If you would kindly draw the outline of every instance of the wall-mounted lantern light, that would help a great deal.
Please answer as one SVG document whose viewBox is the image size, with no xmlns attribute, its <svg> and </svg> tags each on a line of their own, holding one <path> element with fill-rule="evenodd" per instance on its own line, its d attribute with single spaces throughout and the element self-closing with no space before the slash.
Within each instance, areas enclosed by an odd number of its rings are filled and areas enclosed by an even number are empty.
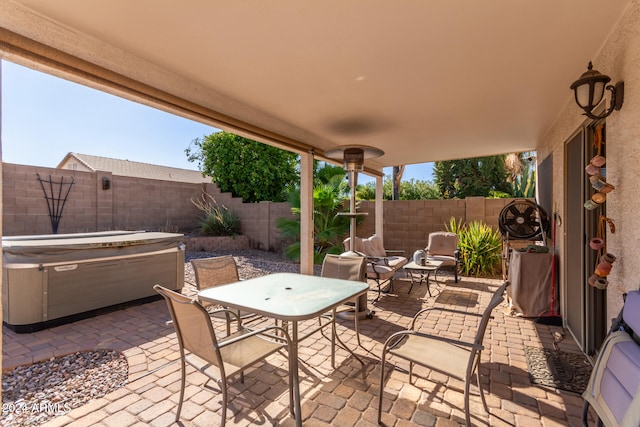
<svg viewBox="0 0 640 427">
<path fill-rule="evenodd" d="M 102 178 L 102 189 L 105 190 L 109 190 L 111 185 L 111 181 L 108 177 L 104 176 Z"/>
<path fill-rule="evenodd" d="M 614 85 L 607 85 L 611 78 L 598 72 L 597 70 L 593 70 L 593 64 L 589 62 L 587 71 L 581 75 L 579 79 L 572 83 L 570 87 L 574 91 L 576 103 L 585 111 L 584 115 L 594 120 L 602 119 L 608 116 L 615 110 L 620 110 L 623 104 L 624 92 L 624 82 L 620 81 Z M 611 91 L 611 103 L 608 109 L 600 115 L 593 114 L 592 110 L 598 106 L 604 97 L 605 89 Z"/>
</svg>

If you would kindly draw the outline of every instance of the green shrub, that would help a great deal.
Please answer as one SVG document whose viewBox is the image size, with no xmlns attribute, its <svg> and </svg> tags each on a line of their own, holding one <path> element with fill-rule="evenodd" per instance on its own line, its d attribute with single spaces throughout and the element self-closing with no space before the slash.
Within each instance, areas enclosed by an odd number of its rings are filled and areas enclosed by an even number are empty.
<svg viewBox="0 0 640 427">
<path fill-rule="evenodd" d="M 193 204 L 204 213 L 200 221 L 200 230 L 203 235 L 210 236 L 235 236 L 239 234 L 240 228 L 240 221 L 237 215 L 224 206 L 219 206 L 213 197 L 207 194 L 203 194 L 201 198 L 196 201 L 192 200 Z"/>
<path fill-rule="evenodd" d="M 477 221 L 473 221 L 468 225 L 457 221 L 452 217 L 449 223 L 446 227 L 448 231 L 457 233 L 459 241 L 461 270 L 463 275 L 479 277 L 493 277 L 497 274 L 501 264 L 502 242 L 502 238 L 499 230 L 494 230 L 486 224 Z"/>
</svg>

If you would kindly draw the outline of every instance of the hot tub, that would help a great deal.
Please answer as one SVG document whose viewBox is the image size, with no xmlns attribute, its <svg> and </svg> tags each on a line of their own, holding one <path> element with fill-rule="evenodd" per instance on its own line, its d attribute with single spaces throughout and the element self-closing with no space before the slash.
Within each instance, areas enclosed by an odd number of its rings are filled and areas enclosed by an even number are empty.
<svg viewBox="0 0 640 427">
<path fill-rule="evenodd" d="M 156 284 L 175 290 L 181 289 L 184 283 L 184 247 L 182 234 L 136 231 L 111 231 L 107 232 L 29 236 L 10 236 L 2 238 L 3 282 L 2 287 L 3 323 L 17 332 L 30 332 L 91 316 L 107 309 L 115 309 L 132 302 L 143 302 L 158 298 L 152 286 Z"/>
</svg>

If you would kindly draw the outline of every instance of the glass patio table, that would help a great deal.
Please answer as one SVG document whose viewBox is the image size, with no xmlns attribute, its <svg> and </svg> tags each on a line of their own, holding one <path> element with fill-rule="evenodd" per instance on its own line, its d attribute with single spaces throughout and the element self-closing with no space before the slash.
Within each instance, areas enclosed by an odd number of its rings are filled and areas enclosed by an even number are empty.
<svg viewBox="0 0 640 427">
<path fill-rule="evenodd" d="M 367 292 L 370 286 L 364 282 L 345 280 L 291 273 L 277 273 L 201 290 L 198 295 L 201 300 L 231 308 L 249 311 L 267 317 L 290 323 L 292 327 L 291 339 L 292 349 L 289 355 L 292 370 L 296 425 L 302 426 L 300 395 L 298 375 L 298 346 L 300 341 L 312 334 L 298 337 L 298 322 L 316 318 L 332 310 L 331 326 L 335 328 L 335 311 L 338 306 L 355 298 L 357 313 L 358 296 Z M 340 344 L 364 365 L 361 359 L 341 341 L 339 335 L 334 333 Z M 323 324 L 311 333 L 320 331 L 328 324 Z M 332 344 L 332 358 L 334 349 Z"/>
</svg>

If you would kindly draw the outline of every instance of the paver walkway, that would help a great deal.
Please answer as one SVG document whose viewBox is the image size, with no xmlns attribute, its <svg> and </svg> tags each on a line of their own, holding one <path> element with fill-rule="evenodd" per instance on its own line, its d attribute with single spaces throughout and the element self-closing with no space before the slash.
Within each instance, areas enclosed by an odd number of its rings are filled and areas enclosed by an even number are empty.
<svg viewBox="0 0 640 427">
<path fill-rule="evenodd" d="M 116 349 L 125 353 L 129 364 L 129 381 L 124 387 L 49 421 L 46 426 L 215 426 L 220 424 L 221 397 L 211 385 L 204 386 L 205 377 L 191 369 L 187 379 L 186 397 L 179 424 L 174 423 L 180 380 L 179 353 L 174 329 L 164 323 L 170 318 L 163 300 L 30 334 L 16 334 L 3 326 L 3 369 L 81 350 Z M 415 287 L 408 295 L 409 281 L 397 280 L 394 291 L 368 307 L 375 311 L 374 319 L 360 322 L 363 347 L 356 350 L 367 362 L 364 368 L 345 351 L 338 348 L 335 371 L 330 366 L 330 342 L 319 335 L 303 342 L 299 351 L 303 421 L 305 426 L 376 426 L 379 379 L 379 355 L 385 339 L 392 333 L 408 326 L 413 315 L 423 307 L 437 305 L 481 313 L 499 282 L 495 281 L 464 278 L 457 285 L 447 276 L 438 279 L 438 286 L 432 285 L 433 297 L 429 297 L 424 286 Z M 508 426 L 527 427 L 580 426 L 582 398 L 575 394 L 531 384 L 528 376 L 524 345 L 553 348 L 553 332 L 565 333 L 562 328 L 544 325 L 506 314 L 507 306 L 497 308 L 487 331 L 481 367 L 490 414 L 485 413 L 474 385 L 471 389 L 472 424 L 479 426 Z M 387 426 L 456 426 L 463 423 L 463 384 L 437 373 L 415 368 L 418 379 L 414 385 L 408 383 L 406 373 L 391 370 L 386 385 L 382 419 Z M 278 354 L 246 373 L 244 385 L 239 380 L 232 386 L 227 426 L 262 425 L 295 425 L 289 414 L 285 357 Z M 476 319 L 470 316 L 464 320 L 442 317 L 425 319 L 421 328 L 456 337 L 473 335 Z M 352 321 L 340 320 L 339 329 L 344 340 L 353 347 L 357 345 Z M 573 339 L 567 334 L 559 345 L 562 350 L 580 352 Z M 373 301 L 378 293 L 371 290 L 368 301 Z"/>
</svg>

